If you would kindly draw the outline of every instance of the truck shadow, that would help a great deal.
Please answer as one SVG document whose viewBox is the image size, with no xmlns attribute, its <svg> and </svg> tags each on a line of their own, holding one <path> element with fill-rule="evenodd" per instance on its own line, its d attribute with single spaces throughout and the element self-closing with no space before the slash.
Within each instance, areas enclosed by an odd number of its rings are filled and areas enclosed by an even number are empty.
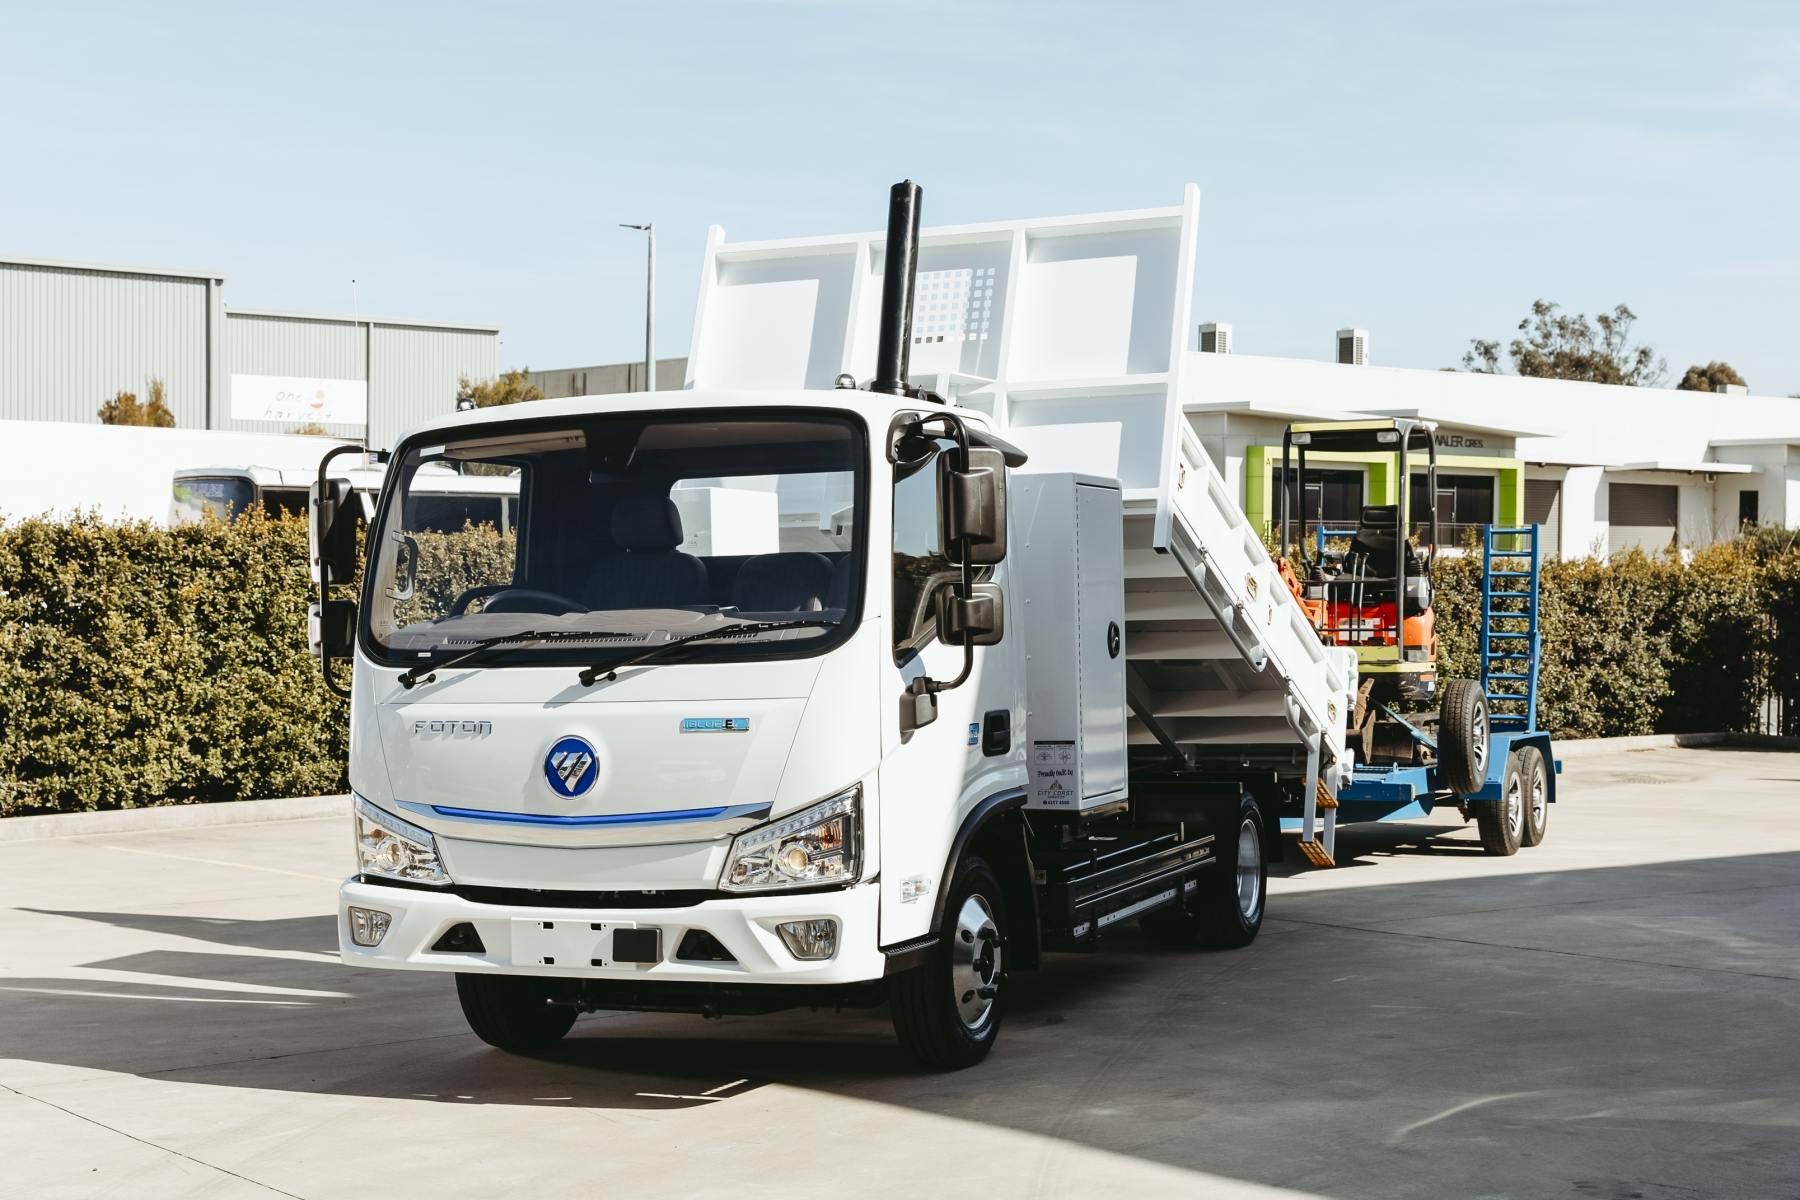
<svg viewBox="0 0 1800 1200">
<path fill-rule="evenodd" d="M 1800 1113 L 1768 1114 L 1783 1081 L 1800 1073 L 1800 1043 L 1767 1035 L 1791 1023 L 1800 977 L 1795 890 L 1800 854 L 1774 854 L 1556 872 L 1482 875 L 1277 898 L 1260 941 L 1243 951 L 1212 953 L 1155 948 L 1132 930 L 1113 936 L 1104 955 L 1053 955 L 1042 972 L 1017 977 L 1001 1048 L 979 1069 L 945 1076 L 920 1073 L 896 1049 L 884 1009 L 714 1020 L 668 1015 L 591 1014 L 549 1055 L 520 1059 L 487 1048 L 467 1032 L 446 977 L 349 969 L 335 961 L 332 916 L 256 920 L 39 908 L 14 911 L 73 941 L 83 925 L 102 925 L 143 947 L 74 967 L 0 978 L 0 1057 L 202 1085 L 457 1104 L 643 1110 L 729 1106 L 771 1083 L 890 1104 L 1240 1178 L 1337 1194 L 1384 1195 L 1380 1188 L 1325 1183 L 1338 1146 L 1400 1137 L 1410 1150 L 1465 1157 L 1468 1172 L 1515 1170 L 1517 1139 L 1580 1159 L 1643 1157 L 1645 1145 L 1686 1146 L 1687 1161 L 1741 1180 L 1747 1164 L 1766 1163 L 1775 1140 L 1800 1153 Z M 1309 1133 L 1285 1156 L 1267 1155 L 1268 1130 L 1305 1127 Z M 1455 1106 L 1499 1095 L 1466 1118 Z"/>
</svg>

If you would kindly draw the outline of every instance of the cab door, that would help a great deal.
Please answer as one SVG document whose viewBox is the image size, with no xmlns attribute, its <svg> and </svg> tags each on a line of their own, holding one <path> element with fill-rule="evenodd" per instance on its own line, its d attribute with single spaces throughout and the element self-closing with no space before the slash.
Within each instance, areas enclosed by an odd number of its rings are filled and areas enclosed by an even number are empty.
<svg viewBox="0 0 1800 1200">
<path fill-rule="evenodd" d="M 929 933 L 937 892 L 947 884 L 948 855 L 963 818 L 987 796 L 1024 785 L 1022 639 L 1010 634 L 996 645 L 975 647 L 973 672 L 962 686 L 938 692 L 937 718 L 928 725 L 909 729 L 902 713 L 911 681 L 922 675 L 948 682 L 962 672 L 964 648 L 945 644 L 937 635 L 934 593 L 960 579 L 960 570 L 942 552 L 937 483 L 938 459 L 954 445 L 941 438 L 924 461 L 893 466 L 887 627 L 888 641 L 880 668 L 884 758 L 879 778 L 883 945 L 893 945 Z M 1002 587 L 1009 628 L 1015 618 L 1010 606 L 1022 602 L 1006 594 L 1006 564 L 976 569 L 976 580 L 997 583 Z M 871 527 L 871 549 L 879 549 L 882 529 Z"/>
</svg>

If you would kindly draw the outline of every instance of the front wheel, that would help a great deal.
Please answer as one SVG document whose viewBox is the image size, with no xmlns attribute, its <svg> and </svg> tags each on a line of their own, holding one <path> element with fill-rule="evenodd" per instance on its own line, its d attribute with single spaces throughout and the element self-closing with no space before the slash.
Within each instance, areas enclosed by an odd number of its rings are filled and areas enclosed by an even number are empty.
<svg viewBox="0 0 1800 1200">
<path fill-rule="evenodd" d="M 560 1041 L 570 1030 L 578 1014 L 574 1007 L 550 1003 L 558 982 L 543 977 L 460 973 L 456 975 L 457 995 L 470 1029 L 485 1043 L 515 1054 L 540 1053 Z"/>
<path fill-rule="evenodd" d="M 1263 822 L 1257 805 L 1246 799 L 1233 822 L 1224 826 L 1216 854 L 1218 865 L 1202 873 L 1194 893 L 1175 905 L 1141 917 L 1140 926 L 1150 941 L 1161 945 L 1239 948 L 1255 940 L 1260 930 L 1266 899 L 1267 878 Z"/>
<path fill-rule="evenodd" d="M 992 868 L 981 857 L 971 856 L 960 862 L 948 894 L 938 943 L 929 950 L 926 961 L 890 979 L 890 1004 L 896 1036 L 909 1055 L 924 1065 L 939 1070 L 961 1069 L 979 1063 L 992 1050 L 1003 1013 L 1003 958 L 1007 925 L 1000 883 Z"/>
</svg>

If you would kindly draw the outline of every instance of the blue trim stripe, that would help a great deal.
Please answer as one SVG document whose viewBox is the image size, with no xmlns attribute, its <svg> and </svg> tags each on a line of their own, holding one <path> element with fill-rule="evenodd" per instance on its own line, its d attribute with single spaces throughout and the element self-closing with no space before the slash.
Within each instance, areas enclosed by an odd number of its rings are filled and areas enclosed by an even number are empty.
<svg viewBox="0 0 1800 1200">
<path fill-rule="evenodd" d="M 673 823 L 765 816 L 770 805 L 745 805 L 635 813 L 565 816 L 531 814 L 401 802 L 400 807 L 422 814 L 428 813 L 463 820 L 543 826 L 606 826 Z"/>
</svg>

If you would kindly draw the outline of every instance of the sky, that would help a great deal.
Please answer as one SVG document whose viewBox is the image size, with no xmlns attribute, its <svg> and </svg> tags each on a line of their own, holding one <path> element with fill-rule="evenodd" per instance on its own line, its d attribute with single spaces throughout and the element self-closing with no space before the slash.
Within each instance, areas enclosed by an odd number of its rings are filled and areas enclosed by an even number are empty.
<svg viewBox="0 0 1800 1200">
<path fill-rule="evenodd" d="M 922 183 L 927 226 L 1177 204 L 1188 180 L 1202 189 L 1194 318 L 1232 321 L 1238 353 L 1328 358 L 1337 327 L 1368 327 L 1373 362 L 1430 369 L 1458 364 L 1471 337 L 1509 338 L 1536 297 L 1588 314 L 1626 302 L 1640 317 L 1635 333 L 1668 358 L 1671 386 L 1689 363 L 1726 359 L 1762 394 L 1800 393 L 1800 4 L 1780 3 L 1131 3 L 767 0 L 624 3 L 114 5 L 0 2 L 0 254 L 222 270 L 228 306 L 498 324 L 502 367 L 563 368 L 642 357 L 644 238 L 618 223 L 654 221 L 658 231 L 658 355 L 686 354 L 706 229 L 716 222 L 735 240 L 881 229 L 893 180 Z"/>
</svg>

